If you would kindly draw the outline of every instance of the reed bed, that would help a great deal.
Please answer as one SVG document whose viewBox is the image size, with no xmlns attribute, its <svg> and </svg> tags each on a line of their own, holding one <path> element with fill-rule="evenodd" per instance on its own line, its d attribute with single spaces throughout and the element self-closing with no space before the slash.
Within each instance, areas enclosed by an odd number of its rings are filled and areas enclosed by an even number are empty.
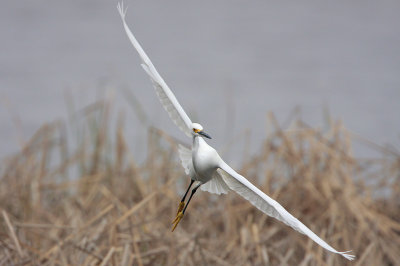
<svg viewBox="0 0 400 266">
<path fill-rule="evenodd" d="M 163 131 L 153 128 L 148 129 L 146 160 L 140 164 L 127 146 L 121 118 L 115 126 L 110 120 L 108 108 L 102 105 L 88 109 L 82 115 L 85 122 L 75 126 L 79 136 L 76 147 L 71 149 L 65 123 L 59 122 L 44 125 L 29 141 L 20 153 L 2 162 L 0 181 L 0 265 L 347 265 L 400 265 L 400 156 L 396 151 L 367 142 L 352 134 L 339 121 L 329 121 L 327 130 L 313 129 L 300 120 L 293 120 L 289 127 L 281 128 L 272 115 L 268 116 L 268 135 L 257 153 L 250 156 L 237 170 L 262 190 L 280 202 L 285 208 L 338 250 L 352 250 L 358 258 L 350 263 L 340 256 L 325 251 L 306 237 L 277 221 L 266 216 L 233 192 L 222 196 L 201 192 L 196 194 L 183 220 L 175 231 L 171 233 L 171 225 L 183 192 L 189 182 L 177 157 L 177 142 Z M 354 158 L 351 146 L 355 140 L 378 151 L 377 158 Z"/>
</svg>

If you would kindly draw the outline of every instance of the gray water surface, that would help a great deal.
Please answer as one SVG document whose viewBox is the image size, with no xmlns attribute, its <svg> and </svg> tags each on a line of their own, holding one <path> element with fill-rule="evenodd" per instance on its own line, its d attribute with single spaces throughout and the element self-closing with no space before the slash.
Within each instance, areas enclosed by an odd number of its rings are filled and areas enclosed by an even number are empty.
<svg viewBox="0 0 400 266">
<path fill-rule="evenodd" d="M 323 106 L 328 107 L 333 118 L 341 119 L 347 128 L 379 144 L 389 143 L 400 147 L 400 28 L 400 1 L 241 1 L 237 0 L 201 1 L 147 1 L 129 1 L 127 20 L 138 39 L 187 112 L 205 127 L 213 137 L 211 144 L 221 149 L 234 137 L 249 129 L 252 149 L 256 150 L 265 136 L 267 111 L 273 111 L 282 122 L 296 106 L 300 106 L 304 120 L 313 126 L 323 125 Z M 139 65 L 140 61 L 125 35 L 116 7 L 116 1 L 99 0 L 83 1 L 3 1 L 0 12 L 0 158 L 15 152 L 20 148 L 19 139 L 27 140 L 43 123 L 66 117 L 65 92 L 70 92 L 81 107 L 96 100 L 99 88 L 106 91 L 115 91 L 115 105 L 127 113 L 127 136 L 134 154 L 144 148 L 145 132 L 135 115 L 126 107 L 121 87 L 129 88 L 140 101 L 151 122 L 176 137 L 184 137 L 172 124 L 158 102 L 148 78 Z M 237 145 L 246 145 L 239 138 Z"/>
</svg>

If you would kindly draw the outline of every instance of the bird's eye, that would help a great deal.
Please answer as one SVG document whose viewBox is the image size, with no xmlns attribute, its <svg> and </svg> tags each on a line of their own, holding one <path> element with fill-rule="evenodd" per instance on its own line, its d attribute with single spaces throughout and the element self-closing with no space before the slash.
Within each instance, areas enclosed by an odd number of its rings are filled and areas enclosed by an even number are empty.
<svg viewBox="0 0 400 266">
<path fill-rule="evenodd" d="M 196 134 L 197 133 L 201 131 L 198 129 L 193 128 L 193 130 Z"/>
</svg>

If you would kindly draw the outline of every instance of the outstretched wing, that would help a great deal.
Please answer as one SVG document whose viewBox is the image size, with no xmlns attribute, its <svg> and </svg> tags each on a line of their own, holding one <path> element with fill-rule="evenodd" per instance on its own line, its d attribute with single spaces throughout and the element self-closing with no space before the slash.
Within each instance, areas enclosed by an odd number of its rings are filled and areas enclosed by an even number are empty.
<svg viewBox="0 0 400 266">
<path fill-rule="evenodd" d="M 160 101 L 164 108 L 168 113 L 171 118 L 174 122 L 187 136 L 191 137 L 191 127 L 192 123 L 190 119 L 185 112 L 168 86 L 159 74 L 149 58 L 144 51 L 130 30 L 125 21 L 126 9 L 124 10 L 123 4 L 118 3 L 117 7 L 123 22 L 124 28 L 129 39 L 141 58 L 142 62 L 142 67 L 150 77 L 152 81 Z"/>
<path fill-rule="evenodd" d="M 330 251 L 341 255 L 349 260 L 353 260 L 355 256 L 347 253 L 352 251 L 339 252 L 332 247 L 319 237 L 307 227 L 283 208 L 279 203 L 268 196 L 252 184 L 244 177 L 239 174 L 228 165 L 222 161 L 219 166 L 225 173 L 222 174 L 223 179 L 230 189 L 236 192 L 260 210 L 266 214 L 273 217 L 291 227 L 301 233 L 306 235 L 322 247 Z"/>
</svg>

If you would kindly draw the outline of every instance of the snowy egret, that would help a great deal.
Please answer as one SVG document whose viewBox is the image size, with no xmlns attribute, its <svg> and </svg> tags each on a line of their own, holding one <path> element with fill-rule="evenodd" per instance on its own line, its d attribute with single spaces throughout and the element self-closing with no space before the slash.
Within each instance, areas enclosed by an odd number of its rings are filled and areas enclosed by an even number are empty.
<svg viewBox="0 0 400 266">
<path fill-rule="evenodd" d="M 352 251 L 339 252 L 332 247 L 314 233 L 307 227 L 283 208 L 280 204 L 268 196 L 252 184 L 244 177 L 239 174 L 223 161 L 215 149 L 206 143 L 205 138 L 212 138 L 205 132 L 200 124 L 192 122 L 181 106 L 172 92 L 158 72 L 130 30 L 125 20 L 126 12 L 122 4 L 118 3 L 117 7 L 122 19 L 125 31 L 129 39 L 141 58 L 143 68 L 150 77 L 160 101 L 163 106 L 173 121 L 188 137 L 192 138 L 192 149 L 190 150 L 179 144 L 178 150 L 181 161 L 186 173 L 190 176 L 191 180 L 190 184 L 179 205 L 176 217 L 173 222 L 172 232 L 181 220 L 187 208 L 190 201 L 198 188 L 211 193 L 219 194 L 226 193 L 231 189 L 247 200 L 262 212 L 277 219 L 301 233 L 306 235 L 322 247 L 330 251 L 341 255 L 349 260 L 353 260 L 355 256 L 348 253 Z M 198 183 L 192 190 L 189 199 L 185 205 L 185 199 L 194 182 Z"/>
</svg>

